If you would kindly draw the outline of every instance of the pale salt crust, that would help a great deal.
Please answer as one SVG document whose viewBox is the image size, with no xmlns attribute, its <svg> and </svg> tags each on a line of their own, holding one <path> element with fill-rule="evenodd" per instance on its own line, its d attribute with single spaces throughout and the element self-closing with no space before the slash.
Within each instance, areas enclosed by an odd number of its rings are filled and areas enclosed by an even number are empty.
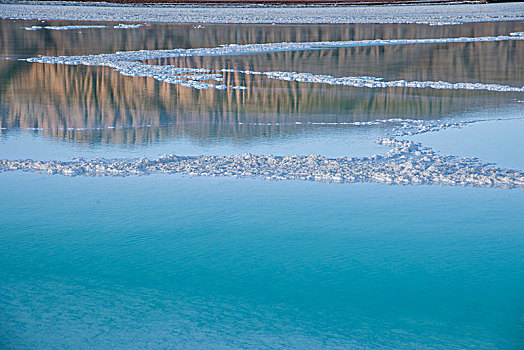
<svg viewBox="0 0 524 350">
<path fill-rule="evenodd" d="M 43 29 L 52 30 L 69 30 L 88 29 L 92 29 L 107 28 L 107 26 L 103 25 L 74 25 L 70 26 L 38 26 L 24 27 L 25 30 L 30 31 L 34 31 Z"/>
<path fill-rule="evenodd" d="M 442 155 L 413 141 L 401 140 L 394 137 L 377 139 L 377 143 L 392 147 L 384 156 L 327 158 L 319 155 L 298 156 L 300 155 L 286 156 L 258 155 L 247 154 L 228 156 L 189 156 L 167 155 L 154 159 L 143 158 L 137 159 L 108 159 L 98 158 L 91 160 L 80 158 L 65 161 L 0 160 L 0 172 L 18 171 L 73 176 L 122 176 L 160 174 L 178 174 L 194 176 L 226 176 L 238 178 L 260 178 L 268 180 L 300 180 L 347 183 L 368 182 L 401 185 L 447 185 L 496 188 L 524 188 L 524 172 L 496 167 L 489 163 L 482 163 L 476 158 L 464 158 Z M 416 121 L 410 122 L 405 121 L 395 134 L 401 136 L 455 127 L 460 127 L 477 121 L 469 121 L 456 123 L 435 121 L 431 122 Z"/>
<path fill-rule="evenodd" d="M 117 25 L 112 28 L 119 29 L 135 29 L 140 27 L 144 25 L 141 24 L 123 24 L 121 23 Z"/>
<path fill-rule="evenodd" d="M 125 51 L 108 54 L 51 57 L 43 56 L 25 59 L 26 61 L 36 63 L 99 66 L 111 67 L 126 76 L 151 77 L 160 81 L 200 89 L 214 88 L 219 89 L 231 88 L 236 89 L 247 89 L 243 86 L 227 86 L 223 84 L 211 84 L 208 80 L 223 81 L 223 76 L 219 73 L 213 73 L 207 69 L 180 68 L 168 65 L 150 65 L 135 61 L 162 58 L 201 56 L 221 56 L 255 54 L 288 51 L 315 50 L 348 47 L 399 45 L 486 42 L 511 41 L 524 40 L 524 36 L 513 34 L 509 35 L 478 37 L 440 38 L 391 40 L 330 41 L 322 42 L 290 42 L 261 44 L 248 44 L 244 45 L 232 44 L 213 48 Z M 524 87 L 516 87 L 494 84 L 472 83 L 454 83 L 438 81 L 385 81 L 381 78 L 373 77 L 345 77 L 337 78 L 326 75 L 315 75 L 307 73 L 287 72 L 272 72 L 238 71 L 223 68 L 221 72 L 237 72 L 245 74 L 253 74 L 264 75 L 270 78 L 291 81 L 374 88 L 399 87 L 445 89 L 458 89 L 512 92 L 524 92 Z"/>
<path fill-rule="evenodd" d="M 453 83 L 441 81 L 407 81 L 403 80 L 391 81 L 384 81 L 383 78 L 371 77 L 335 77 L 327 75 L 316 75 L 309 73 L 285 72 L 265 72 L 239 71 L 227 69 L 223 69 L 222 72 L 238 72 L 246 74 L 264 75 L 269 78 L 287 81 L 293 81 L 309 83 L 318 83 L 332 85 L 339 85 L 355 87 L 380 88 L 396 87 L 419 88 L 446 89 L 481 90 L 505 92 L 524 92 L 524 87 L 514 87 L 496 84 L 470 83 Z"/>
<path fill-rule="evenodd" d="M 192 7 L 168 6 L 126 6 L 104 5 L 61 4 L 27 3 L 0 3 L 0 18 L 21 19 L 60 20 L 86 21 L 147 22 L 183 23 L 300 23 L 420 23 L 434 25 L 452 25 L 461 23 L 491 21 L 507 21 L 524 20 L 524 3 L 426 5 L 362 6 L 327 7 L 210 7 L 196 6 Z"/>
<path fill-rule="evenodd" d="M 93 29 L 109 28 L 105 25 L 81 25 L 59 26 L 35 26 L 37 25 L 29 27 L 24 27 L 25 30 L 30 31 L 34 31 L 43 29 L 50 30 L 57 30 L 61 31 L 66 30 Z M 142 26 L 141 24 L 120 24 L 112 27 L 118 29 L 131 29 L 138 28 Z"/>
</svg>

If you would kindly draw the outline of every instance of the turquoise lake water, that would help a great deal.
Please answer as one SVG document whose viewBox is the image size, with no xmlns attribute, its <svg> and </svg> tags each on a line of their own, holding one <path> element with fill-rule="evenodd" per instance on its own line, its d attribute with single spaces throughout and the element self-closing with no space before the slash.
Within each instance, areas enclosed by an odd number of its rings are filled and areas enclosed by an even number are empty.
<svg viewBox="0 0 524 350">
<path fill-rule="evenodd" d="M 142 348 L 146 347 L 221 348 L 373 348 L 519 349 L 524 343 L 524 211 L 524 198 L 520 190 L 496 190 L 429 186 L 341 185 L 311 183 L 158 176 L 127 178 L 70 178 L 25 174 L 2 174 L 0 194 L 0 275 L 1 343 L 10 348 Z"/>
<path fill-rule="evenodd" d="M 376 184 L 338 184 L 164 175 L 108 178 L 52 176 L 16 172 L 0 174 L 0 349 L 278 349 L 524 349 L 524 192 L 520 190 L 427 186 L 391 186 Z M 436 26 L 413 24 L 303 25 L 229 25 L 153 24 L 134 29 L 45 30 L 27 31 L 22 27 L 37 25 L 67 25 L 71 22 L 0 20 L 0 159 L 66 160 L 72 157 L 136 158 L 172 154 L 321 154 L 329 157 L 378 155 L 390 149 L 372 141 L 391 134 L 398 123 L 369 125 L 378 120 L 397 118 L 431 121 L 487 120 L 464 127 L 406 137 L 445 154 L 478 158 L 504 167 L 523 170 L 523 93 L 403 88 L 374 89 L 310 84 L 239 76 L 230 78 L 249 87 L 244 91 L 197 90 L 159 82 L 151 78 L 125 77 L 107 67 L 52 65 L 17 61 L 28 57 L 111 53 L 121 50 L 216 47 L 220 45 L 277 42 L 494 36 L 524 30 L 522 21 Z M 162 59 L 150 63 L 219 70 L 223 68 L 294 71 L 341 76 L 377 76 L 389 80 L 471 82 L 524 86 L 524 41 L 347 48 L 235 56 Z"/>
</svg>

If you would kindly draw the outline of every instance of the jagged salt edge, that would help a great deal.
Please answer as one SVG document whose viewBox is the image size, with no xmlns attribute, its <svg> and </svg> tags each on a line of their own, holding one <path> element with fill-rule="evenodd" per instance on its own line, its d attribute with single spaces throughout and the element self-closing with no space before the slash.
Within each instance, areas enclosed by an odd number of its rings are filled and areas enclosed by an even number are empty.
<svg viewBox="0 0 524 350">
<path fill-rule="evenodd" d="M 28 59 L 29 62 L 73 64 L 76 63 L 65 63 L 76 61 L 81 62 L 88 60 L 94 62 L 90 65 L 99 65 L 95 63 L 97 58 L 108 60 L 114 59 L 119 60 L 129 61 L 176 57 L 215 56 L 222 56 L 267 53 L 274 52 L 293 51 L 312 50 L 347 47 L 383 46 L 396 45 L 429 44 L 450 43 L 491 42 L 517 40 L 524 40 L 524 36 L 516 35 L 501 35 L 499 36 L 473 37 L 439 38 L 415 39 L 381 39 L 350 41 L 294 42 L 271 43 L 261 44 L 230 44 L 212 48 L 178 49 L 147 50 L 129 51 L 121 51 L 111 54 L 106 54 L 79 56 L 61 56 L 57 57 L 43 56 Z"/>
<path fill-rule="evenodd" d="M 482 163 L 476 158 L 460 158 L 453 156 L 441 155 L 417 142 L 386 137 L 378 139 L 377 143 L 393 148 L 383 156 L 329 158 L 317 155 L 301 156 L 270 156 L 248 154 L 228 156 L 187 156 L 165 155 L 157 159 L 107 159 L 97 158 L 93 160 L 78 158 L 68 161 L 1 160 L 0 161 L 0 172 L 19 171 L 76 176 L 123 176 L 157 174 L 179 174 L 195 176 L 221 176 L 262 178 L 268 180 L 301 180 L 348 183 L 361 182 L 374 182 L 387 184 L 406 185 L 431 184 L 499 188 L 524 188 L 524 172 L 494 167 L 492 163 Z M 482 120 L 452 122 L 435 121 L 427 123 L 416 121 L 410 124 L 430 125 L 443 128 L 452 127 L 459 127 Z M 415 133 L 428 132 L 425 128 L 415 128 Z M 404 121 L 401 129 L 407 129 L 410 123 Z M 415 134 L 407 132 L 399 135 Z"/>
<path fill-rule="evenodd" d="M 353 183 L 358 182 L 375 182 L 387 184 L 405 185 L 428 184 L 502 188 L 524 188 L 524 173 L 519 171 L 497 168 L 488 163 L 481 163 L 475 158 L 461 158 L 440 155 L 416 142 L 385 138 L 377 141 L 392 148 L 385 156 L 329 158 L 317 155 L 301 156 L 270 156 L 248 154 L 229 156 L 188 156 L 166 155 L 156 159 L 148 159 L 144 158 L 123 160 L 98 158 L 93 160 L 87 160 L 82 158 L 66 161 L 0 160 L 0 172 L 19 171 L 76 176 L 123 176 L 157 174 L 178 174 L 196 176 L 226 176 L 238 178 L 262 178 L 268 180 L 305 180 L 323 182 Z"/>
<path fill-rule="evenodd" d="M 419 88 L 446 89 L 481 90 L 507 92 L 524 92 L 524 87 L 515 87 L 497 84 L 471 83 L 454 83 L 442 81 L 408 81 L 404 80 L 390 81 L 384 81 L 383 78 L 373 77 L 359 77 L 355 76 L 343 77 L 335 77 L 327 75 L 316 75 L 309 73 L 285 72 L 266 72 L 244 71 L 228 69 L 222 69 L 221 72 L 236 72 L 245 74 L 264 75 L 269 78 L 278 80 L 325 84 L 332 85 L 339 85 L 357 87 L 379 88 L 396 87 Z"/>
<path fill-rule="evenodd" d="M 209 75 L 203 77 L 194 75 L 186 76 L 179 76 L 183 73 L 211 72 L 205 68 L 199 70 L 170 66 L 150 65 L 136 61 L 152 59 L 176 57 L 213 56 L 250 54 L 268 52 L 306 50 L 360 46 L 371 46 L 460 42 L 476 42 L 514 40 L 524 40 L 524 36 L 510 35 L 511 36 L 446 38 L 428 39 L 387 40 L 338 41 L 294 43 L 252 44 L 241 45 L 233 44 L 212 48 L 157 50 L 121 51 L 111 54 L 86 55 L 82 56 L 61 56 L 57 57 L 43 56 L 24 59 L 25 61 L 38 63 L 98 66 L 106 66 L 111 67 L 126 76 L 152 77 L 163 82 L 201 89 L 213 88 L 226 90 L 227 86 L 196 81 L 212 79 L 219 81 L 223 79 L 221 74 Z M 351 77 L 335 78 L 331 76 L 319 75 L 313 75 L 309 73 L 236 71 L 246 74 L 262 74 L 275 79 L 322 83 L 334 85 L 344 85 L 360 87 L 404 87 L 446 89 L 481 89 L 493 91 L 514 91 L 523 92 L 524 88 L 504 86 L 495 84 L 434 82 L 408 82 L 403 80 L 388 82 L 382 81 L 382 78 L 370 77 Z M 248 89 L 244 86 L 228 86 L 234 89 Z M 235 72 L 235 70 L 222 69 L 222 72 Z"/>
</svg>

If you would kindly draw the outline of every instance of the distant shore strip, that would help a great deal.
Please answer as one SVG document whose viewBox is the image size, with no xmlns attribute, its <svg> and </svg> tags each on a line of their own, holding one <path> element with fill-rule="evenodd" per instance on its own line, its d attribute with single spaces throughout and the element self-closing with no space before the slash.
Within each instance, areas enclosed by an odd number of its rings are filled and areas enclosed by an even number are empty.
<svg viewBox="0 0 524 350">
<path fill-rule="evenodd" d="M 168 23 L 235 24 L 241 23 L 274 24 L 308 24 L 389 23 L 416 23 L 432 25 L 452 25 L 475 22 L 512 21 L 524 20 L 524 3 L 472 4 L 426 4 L 406 5 L 368 6 L 325 6 L 320 3 L 315 7 L 301 5 L 279 6 L 242 5 L 238 6 L 198 4 L 183 6 L 178 5 L 160 4 L 151 6 L 147 4 L 132 4 L 126 5 L 105 3 L 45 2 L 6 2 L 0 3 L 0 18 L 34 20 L 90 21 Z"/>
</svg>

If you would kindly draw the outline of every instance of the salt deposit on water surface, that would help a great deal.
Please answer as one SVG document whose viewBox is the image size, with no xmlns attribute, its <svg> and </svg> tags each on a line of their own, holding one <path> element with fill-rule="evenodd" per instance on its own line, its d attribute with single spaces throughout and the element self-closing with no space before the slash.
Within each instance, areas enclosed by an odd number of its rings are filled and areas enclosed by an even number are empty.
<svg viewBox="0 0 524 350">
<path fill-rule="evenodd" d="M 25 30 L 30 31 L 34 31 L 43 29 L 48 30 L 57 30 L 61 31 L 66 30 L 93 29 L 109 28 L 109 26 L 103 25 L 80 25 L 58 26 L 35 26 L 37 25 L 29 27 L 24 27 Z M 138 28 L 142 26 L 141 24 L 119 24 L 112 27 L 118 29 L 133 29 Z"/>
<path fill-rule="evenodd" d="M 100 66 L 106 66 L 114 68 L 125 76 L 151 77 L 162 82 L 200 89 L 215 88 L 221 90 L 229 88 L 238 89 L 247 89 L 240 85 L 213 84 L 205 81 L 210 80 L 223 81 L 222 73 L 213 73 L 207 69 L 182 68 L 171 66 L 150 65 L 135 61 L 162 58 L 206 56 L 225 56 L 293 51 L 328 49 L 347 47 L 401 45 L 455 43 L 490 42 L 524 40 L 524 36 L 511 34 L 510 35 L 475 37 L 441 38 L 390 40 L 377 39 L 373 40 L 347 41 L 340 41 L 251 44 L 242 45 L 234 44 L 211 48 L 122 51 L 110 54 L 53 57 L 43 56 L 25 59 L 26 61 L 36 63 Z M 496 84 L 432 81 L 385 81 L 378 77 L 342 77 L 336 78 L 331 76 L 292 72 L 264 72 L 232 70 L 224 68 L 221 72 L 236 72 L 245 74 L 264 75 L 270 78 L 283 80 L 334 85 L 375 88 L 398 87 L 443 89 L 457 89 L 514 92 L 524 92 L 524 87 L 514 87 Z"/>
<path fill-rule="evenodd" d="M 393 148 L 384 156 L 327 158 L 319 155 L 299 156 L 271 156 L 246 154 L 229 156 L 188 156 L 166 155 L 156 159 L 141 158 L 137 159 L 105 159 L 99 158 L 92 160 L 82 158 L 66 161 L 0 160 L 0 172 L 20 171 L 75 176 L 123 176 L 157 174 L 184 174 L 194 176 L 256 177 L 271 180 L 307 180 L 311 181 L 352 183 L 357 182 L 374 182 L 401 185 L 430 184 L 498 188 L 524 188 L 524 172 L 495 167 L 489 163 L 483 163 L 475 158 L 460 158 L 452 156 L 441 155 L 417 142 L 396 139 L 395 137 L 378 138 L 377 142 Z M 396 136 L 412 135 L 446 128 L 461 127 L 477 121 L 458 122 L 454 123 L 447 122 L 401 121 L 401 127 L 395 132 Z"/>
</svg>

